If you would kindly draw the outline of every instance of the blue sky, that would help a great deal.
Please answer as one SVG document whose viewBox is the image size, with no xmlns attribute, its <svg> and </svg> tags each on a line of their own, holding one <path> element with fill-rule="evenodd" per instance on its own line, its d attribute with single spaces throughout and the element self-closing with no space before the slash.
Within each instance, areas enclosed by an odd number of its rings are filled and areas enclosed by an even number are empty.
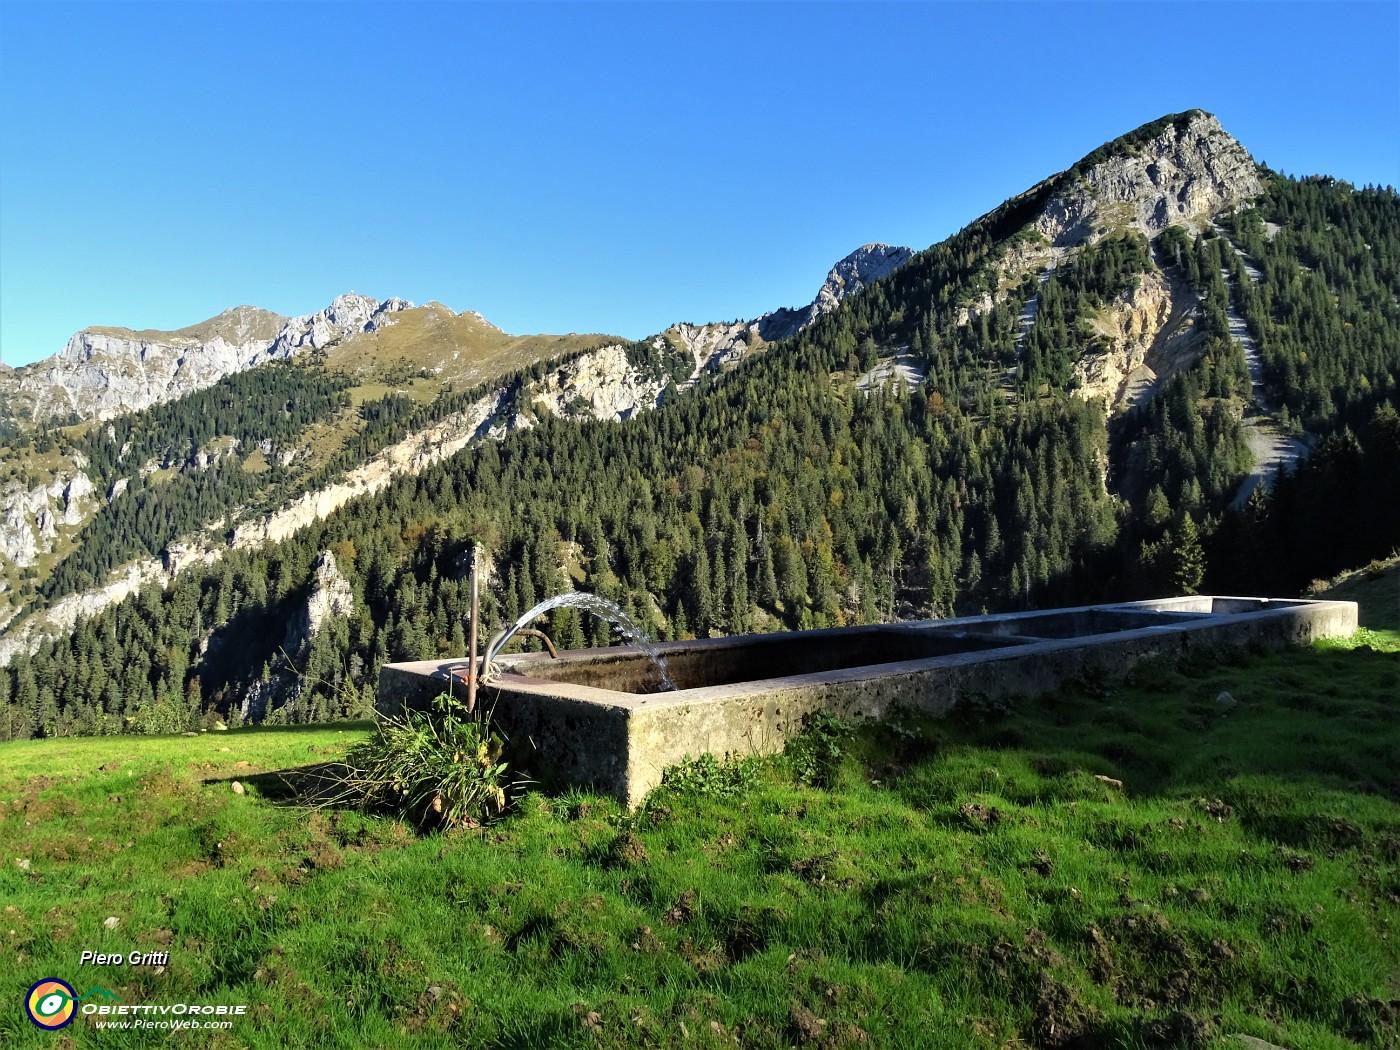
<svg viewBox="0 0 1400 1050">
<path fill-rule="evenodd" d="M 59 351 L 71 333 L 92 323 L 173 329 L 246 302 L 289 314 L 313 312 L 347 289 L 477 310 L 509 331 L 650 334 L 678 320 L 723 320 L 808 301 L 833 261 L 871 240 L 925 247 L 1111 138 L 1170 111 L 1207 108 L 1264 163 L 1293 174 L 1324 172 L 1360 183 L 1400 184 L 1400 4 L 1372 4 L 593 4 L 70 4 L 0 1 L 0 359 L 14 366 Z"/>
</svg>

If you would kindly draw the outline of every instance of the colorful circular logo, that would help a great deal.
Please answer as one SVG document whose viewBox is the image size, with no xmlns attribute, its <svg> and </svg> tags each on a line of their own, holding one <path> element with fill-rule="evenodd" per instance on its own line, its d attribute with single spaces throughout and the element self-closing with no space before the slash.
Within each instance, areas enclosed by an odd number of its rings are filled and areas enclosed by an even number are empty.
<svg viewBox="0 0 1400 1050">
<path fill-rule="evenodd" d="M 65 981 L 51 977 L 40 980 L 31 987 L 26 998 L 26 1011 L 33 1024 L 45 1030 L 57 1030 L 65 1027 L 73 1021 L 76 1012 L 75 1001 L 77 997 L 74 988 Z"/>
</svg>

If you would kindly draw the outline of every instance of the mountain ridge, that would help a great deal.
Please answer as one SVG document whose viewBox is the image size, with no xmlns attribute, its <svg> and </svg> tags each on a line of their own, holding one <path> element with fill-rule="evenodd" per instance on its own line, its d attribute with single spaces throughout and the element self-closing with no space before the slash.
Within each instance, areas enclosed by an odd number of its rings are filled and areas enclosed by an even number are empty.
<svg viewBox="0 0 1400 1050">
<path fill-rule="evenodd" d="M 783 345 L 782 353 L 758 353 L 772 345 L 761 337 L 731 341 L 732 355 L 727 361 L 702 344 L 698 353 L 664 333 L 648 344 L 579 345 L 553 361 L 540 359 L 478 389 L 446 414 L 421 416 L 423 421 L 385 430 L 379 445 L 364 445 L 365 453 L 378 464 L 363 486 L 357 479 L 343 488 L 347 499 L 359 495 L 370 516 L 387 514 L 385 499 L 402 499 L 403 486 L 415 486 L 415 476 L 437 479 L 417 497 L 424 500 L 450 477 L 458 477 L 473 459 L 498 460 L 486 438 L 508 436 L 541 428 L 545 441 L 574 441 L 550 417 L 616 420 L 636 417 L 642 409 L 676 403 L 665 424 L 643 427 L 644 433 L 671 433 L 681 419 L 693 430 L 709 426 L 700 406 L 724 419 L 757 410 L 744 405 L 755 383 L 778 374 L 797 376 L 812 390 L 838 389 L 845 404 L 852 405 L 847 387 L 872 360 L 887 360 L 905 353 L 926 364 L 926 371 L 905 384 L 925 387 L 913 402 L 926 405 L 931 418 L 980 419 L 989 432 L 997 433 L 1002 421 L 1020 414 L 1037 419 L 1055 406 L 1097 434 L 1103 449 L 1084 448 L 1078 453 L 1092 469 L 1075 483 L 1084 486 L 1082 521 L 1096 544 L 1115 534 L 1114 515 L 1144 515 L 1152 524 L 1142 532 L 1144 558 L 1161 559 L 1163 520 L 1156 508 L 1158 487 L 1166 490 L 1168 512 L 1174 503 L 1200 515 L 1220 505 L 1234 487 L 1237 467 L 1225 459 L 1234 454 L 1245 455 L 1231 411 L 1237 411 L 1250 384 L 1238 346 L 1229 339 L 1230 294 L 1244 297 L 1243 313 L 1256 325 L 1248 297 L 1257 294 L 1249 280 L 1213 284 L 1211 274 L 1235 258 L 1231 250 L 1218 251 L 1229 237 L 1259 254 L 1247 225 L 1238 225 L 1228 216 L 1253 205 L 1252 160 L 1208 115 L 1189 112 L 1130 133 L 1123 148 L 1098 151 L 1097 163 L 1077 166 L 1050 178 L 975 221 L 953 238 L 904 259 L 882 276 L 842 295 L 834 308 L 813 318 Z M 1007 590 L 1026 601 L 1025 595 L 1049 587 L 1061 556 L 1044 536 L 1021 551 L 1019 531 L 1015 556 L 984 537 L 985 523 L 963 527 L 940 525 L 943 536 L 950 527 L 961 549 L 950 552 L 944 539 L 932 540 L 902 532 L 897 556 L 906 561 L 917 547 L 917 559 L 896 572 L 884 590 L 855 567 L 867 556 L 862 547 L 845 547 L 837 561 L 850 567 L 844 595 L 785 584 L 782 599 L 767 597 L 760 623 L 770 627 L 847 621 L 844 617 L 870 617 L 874 608 L 915 611 L 949 609 L 963 588 L 1004 603 Z M 1177 371 L 1159 374 L 1154 388 L 1144 393 L 1144 410 L 1170 402 L 1173 412 L 1187 413 L 1181 432 L 1208 425 L 1214 445 L 1225 454 L 1218 479 L 1202 475 L 1195 495 L 1186 495 L 1198 481 L 1189 474 L 1192 460 L 1171 445 L 1153 446 L 1171 435 L 1135 410 L 1114 422 L 1067 406 L 1056 398 L 1073 394 L 1081 401 L 1103 396 L 1111 408 L 1117 394 L 1096 395 L 1075 368 L 1084 361 L 1149 350 L 1169 318 L 1190 319 L 1189 346 L 1180 349 Z M 219 527 L 241 538 L 236 547 L 229 547 L 226 537 L 215 536 L 213 544 L 191 546 L 180 558 L 153 558 L 150 581 L 181 587 L 178 562 L 197 567 L 193 575 L 202 578 L 206 552 L 214 559 L 230 558 L 239 565 L 267 550 L 299 550 L 309 534 L 343 543 L 346 536 L 340 497 L 321 499 L 326 488 L 305 491 L 283 519 L 278 508 L 261 509 L 241 523 L 225 520 Z M 424 361 L 408 360 L 413 367 L 381 386 L 384 396 L 359 406 L 371 420 L 424 410 L 433 398 L 441 398 L 446 374 L 420 375 Z M 1026 501 L 1049 520 L 1055 517 L 1047 491 L 1020 482 L 1022 495 L 973 498 L 966 507 L 994 506 L 1001 529 L 1009 529 L 1006 506 L 1016 506 L 1018 531 L 1036 519 L 1019 505 Z M 655 598 L 667 631 L 684 629 L 680 624 L 715 630 L 715 614 L 687 604 L 682 612 L 673 593 L 664 590 L 671 578 L 660 570 Z M 1160 179 L 1149 175 L 1142 150 L 1160 139 L 1165 147 L 1191 140 L 1200 145 L 1201 161 L 1159 168 Z M 601 567 L 596 586 L 611 587 L 636 560 L 625 554 L 626 544 L 614 537 L 588 564 Z M 401 323 L 328 346 L 307 360 L 342 360 L 347 347 L 375 345 L 381 350 L 409 330 Z M 513 576 L 496 577 L 497 602 L 523 595 L 519 545 L 504 555 L 502 573 L 513 562 Z M 1079 230 L 1077 244 L 1056 244 L 1035 223 L 1045 215 Z M 923 512 L 932 520 L 948 511 L 932 507 L 920 513 L 894 508 L 886 512 L 899 530 L 913 527 Z M 1186 205 L 1176 221 L 1159 230 L 1152 227 L 1161 200 Z M 821 516 L 839 520 L 842 501 L 854 498 L 853 488 L 832 491 Z M 712 463 L 699 473 L 672 480 L 682 493 L 724 466 Z M 1227 154 L 1236 178 L 1208 179 L 1214 157 Z M 898 391 L 883 393 L 877 383 L 868 395 L 902 414 Z M 667 542 L 690 558 L 700 558 L 691 538 L 673 533 Z M 725 372 L 734 364 L 747 365 L 730 379 L 702 382 L 712 363 Z M 487 535 L 514 535 L 518 530 L 507 518 L 484 526 Z M 541 566 L 531 554 L 527 571 L 535 577 L 532 594 L 554 585 L 543 581 Z M 749 496 L 741 504 L 771 514 L 771 497 Z M 1137 188 L 1128 194 L 1109 174 L 1129 171 Z M 812 557 L 787 546 L 772 553 L 777 561 Z M 752 551 L 765 530 L 755 533 L 750 519 L 748 539 L 732 541 Z M 299 439 L 285 448 L 294 463 L 300 448 L 316 444 L 313 439 Z M 1181 380 L 1210 383 L 1209 398 L 1202 400 L 1194 386 L 1181 387 Z M 1181 310 L 1159 301 L 1165 284 L 1181 302 Z M 754 438 L 741 458 L 765 448 L 770 441 Z M 981 567 L 985 558 L 988 575 L 995 563 L 1001 583 L 989 583 Z M 929 587 L 930 598 L 911 600 L 912 587 Z M 413 651 L 400 649 L 396 614 L 390 652 Z M 572 468 L 554 462 L 549 475 L 567 476 Z M 1222 218 L 1225 234 L 1214 232 L 1206 218 Z M 589 441 L 598 440 L 610 430 L 588 427 Z M 1144 475 L 1141 464 L 1161 461 L 1156 474 Z M 447 458 L 446 454 L 476 444 L 479 451 Z M 962 478 L 962 486 L 991 484 L 974 476 Z M 772 594 L 750 578 L 750 594 Z M 476 332 L 488 323 L 478 317 L 467 322 Z M 723 553 L 712 549 L 704 555 L 711 565 Z M 689 382 L 696 387 L 693 397 L 680 397 Z M 630 540 L 650 551 L 653 539 Z M 914 584 L 895 584 L 895 578 L 905 573 Z M 353 558 L 345 562 L 350 578 L 356 578 Z M 736 322 L 742 336 L 755 322 Z M 439 448 L 445 455 L 421 458 L 431 448 Z M 821 383 L 807 373 L 810 368 L 820 368 Z M 738 611 L 734 623 L 753 623 Z M 133 579 L 129 592 L 141 587 L 143 579 Z M 21 640 L 12 631 L 5 648 Z M 434 514 L 461 515 L 438 507 Z M 945 559 L 957 568 L 937 569 Z M 258 452 L 245 458 L 261 465 Z M 421 576 L 408 593 L 425 585 Z M 363 661 L 369 659 L 366 650 L 355 649 Z M 549 513 L 570 516 L 574 511 L 554 510 Z M 802 540 L 803 550 L 820 538 Z M 445 325 L 449 310 L 436 314 Z M 379 495 L 383 487 L 401 495 Z M 382 617 L 382 596 L 374 616 Z M 517 449 L 520 439 L 501 447 Z M 597 492 L 598 499 L 610 499 L 612 494 Z M 763 434 L 770 424 L 755 424 Z M 392 446 L 393 456 L 379 457 Z M 688 326 L 694 331 L 714 326 Z M 608 529 L 626 527 L 617 521 Z M 438 566 L 447 573 L 449 561 Z M 1208 443 L 1201 454 L 1212 454 Z M 589 535 L 599 535 L 590 523 Z"/>
</svg>

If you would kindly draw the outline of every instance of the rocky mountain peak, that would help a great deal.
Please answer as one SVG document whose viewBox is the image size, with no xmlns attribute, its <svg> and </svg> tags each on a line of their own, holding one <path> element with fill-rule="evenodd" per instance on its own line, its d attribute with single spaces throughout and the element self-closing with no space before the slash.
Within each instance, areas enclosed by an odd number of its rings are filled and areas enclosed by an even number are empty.
<svg viewBox="0 0 1400 1050">
<path fill-rule="evenodd" d="M 338 297 L 318 313 L 289 318 L 252 306 L 237 306 L 203 322 L 171 332 L 99 326 L 78 331 L 59 354 L 5 374 L 0 397 L 34 421 L 75 416 L 82 419 L 106 419 L 168 401 L 209 386 L 224 376 L 310 349 L 318 349 L 349 335 L 379 329 L 414 304 L 399 298 L 382 300 L 351 292 Z"/>
<path fill-rule="evenodd" d="M 857 249 L 833 265 L 812 303 L 798 309 L 780 309 L 757 320 L 761 337 L 768 342 L 791 336 L 833 310 L 846 298 L 885 276 L 913 256 L 913 251 L 906 247 L 872 243 Z"/>
<path fill-rule="evenodd" d="M 672 326 L 667 333 L 694 357 L 696 374 L 707 368 L 716 369 L 739 360 L 760 342 L 772 342 L 790 337 L 837 307 L 841 301 L 887 275 L 912 257 L 914 252 L 906 247 L 871 242 L 857 249 L 833 265 L 812 302 L 801 308 L 780 308 L 753 320 L 697 325 L 683 323 Z"/>
<path fill-rule="evenodd" d="M 1245 203 L 1263 191 L 1258 167 L 1245 148 L 1223 129 L 1216 116 L 1196 109 L 1149 124 L 1091 154 L 1063 176 L 1033 224 L 1055 247 L 1067 247 L 1089 240 L 1105 229 L 1130 227 L 1153 237 L 1171 225 L 1198 225 L 1214 215 Z"/>
<path fill-rule="evenodd" d="M 813 319 L 833 310 L 843 299 L 885 276 L 910 258 L 914 253 L 907 247 L 875 243 L 864 245 L 841 260 L 832 268 L 809 310 L 813 311 Z"/>
</svg>

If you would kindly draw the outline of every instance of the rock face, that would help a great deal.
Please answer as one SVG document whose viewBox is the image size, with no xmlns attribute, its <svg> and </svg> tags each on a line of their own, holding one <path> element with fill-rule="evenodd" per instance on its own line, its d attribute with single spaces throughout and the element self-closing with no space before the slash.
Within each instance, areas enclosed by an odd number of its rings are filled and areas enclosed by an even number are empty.
<svg viewBox="0 0 1400 1050">
<path fill-rule="evenodd" d="M 284 646 L 288 654 L 296 654 L 313 639 L 332 616 L 345 618 L 352 614 L 354 603 L 351 585 L 339 571 L 333 554 L 329 551 L 322 551 L 313 566 L 311 582 L 313 587 L 305 605 L 289 626 Z"/>
<path fill-rule="evenodd" d="M 1190 364 L 1198 351 L 1200 311 L 1194 294 L 1188 287 L 1158 271 L 1142 275 L 1136 288 L 1120 297 L 1098 319 L 1095 325 L 1107 348 L 1102 353 L 1085 356 L 1075 364 L 1074 374 L 1080 385 L 1077 391 L 1084 398 L 1103 397 L 1110 412 L 1128 410 L 1145 400 L 1163 380 Z"/>
<path fill-rule="evenodd" d="M 61 470 L 46 484 L 39 484 L 28 488 L 16 481 L 9 482 L 0 493 L 0 556 L 22 569 L 33 565 L 41 555 L 51 550 L 58 535 L 57 525 L 73 526 L 81 523 L 95 503 L 95 491 L 90 478 L 76 467 L 70 471 Z"/>
<path fill-rule="evenodd" d="M 111 577 L 103 587 L 65 597 L 49 609 L 28 618 L 6 631 L 0 639 L 0 666 L 6 666 L 17 653 L 32 653 L 47 639 L 66 635 L 81 620 L 88 619 L 110 606 L 137 592 L 146 584 L 167 579 L 158 560 L 145 559 L 128 565 Z"/>
<path fill-rule="evenodd" d="M 340 296 L 319 313 L 289 319 L 248 305 L 236 307 L 198 325 L 172 332 L 136 331 L 119 328 L 91 328 L 75 334 L 60 354 L 0 376 L 0 391 L 17 414 L 35 421 L 68 418 L 105 419 L 177 398 L 209 386 L 224 376 L 326 344 L 352 333 L 375 330 L 412 305 L 401 299 L 378 300 L 353 293 Z"/>
<path fill-rule="evenodd" d="M 1035 228 L 1057 247 L 1073 246 L 1091 238 L 1098 227 L 1133 227 L 1153 237 L 1171 225 L 1197 225 L 1258 195 L 1263 190 L 1257 166 L 1243 146 L 1226 133 L 1213 115 L 1194 110 L 1180 126 L 1172 124 L 1149 141 L 1091 166 L 1080 178 L 1053 194 L 1035 222 Z"/>
<path fill-rule="evenodd" d="M 640 410 L 655 408 L 666 385 L 664 380 L 654 378 L 633 367 L 621 345 L 611 345 L 584 355 L 542 378 L 531 390 L 533 402 L 554 415 L 564 417 L 583 415 L 601 419 L 625 420 Z"/>
<path fill-rule="evenodd" d="M 695 325 L 684 323 L 675 325 L 663 335 L 693 354 L 696 375 L 707 368 L 716 369 L 738 360 L 762 344 L 789 337 L 836 308 L 842 300 L 892 272 L 914 255 L 912 249 L 875 243 L 863 246 L 841 260 L 831 269 L 813 301 L 799 309 L 781 308 L 750 321 Z"/>
<path fill-rule="evenodd" d="M 831 269 L 812 303 L 798 310 L 782 309 L 765 315 L 756 322 L 765 341 L 774 341 L 794 334 L 835 309 L 841 301 L 887 275 L 911 258 L 914 253 L 910 248 L 876 243 L 863 246 L 841 260 Z"/>
<path fill-rule="evenodd" d="M 1190 111 L 1147 139 L 1121 149 L 1071 175 L 1059 175 L 1014 200 L 1022 202 L 1049 193 L 1030 225 L 1035 236 L 1016 241 L 996 265 L 1000 288 L 1016 287 L 1027 274 L 1037 274 L 1041 284 L 1077 252 L 1109 231 L 1138 230 L 1150 239 L 1172 225 L 1203 228 L 1216 216 L 1247 204 L 1263 190 L 1258 169 L 1246 150 L 1209 113 Z M 1200 310 L 1195 294 L 1174 277 L 1155 269 L 1141 275 L 1136 288 L 1105 308 L 1095 324 L 1103 350 L 1080 358 L 1073 369 L 1080 397 L 1103 397 L 1110 411 L 1122 411 L 1143 401 L 1167 377 L 1192 363 L 1200 347 Z M 960 307 L 959 324 L 969 324 L 1005 295 L 986 294 Z M 1022 310 L 1021 335 L 1033 322 L 1039 302 L 1034 297 Z"/>
</svg>

